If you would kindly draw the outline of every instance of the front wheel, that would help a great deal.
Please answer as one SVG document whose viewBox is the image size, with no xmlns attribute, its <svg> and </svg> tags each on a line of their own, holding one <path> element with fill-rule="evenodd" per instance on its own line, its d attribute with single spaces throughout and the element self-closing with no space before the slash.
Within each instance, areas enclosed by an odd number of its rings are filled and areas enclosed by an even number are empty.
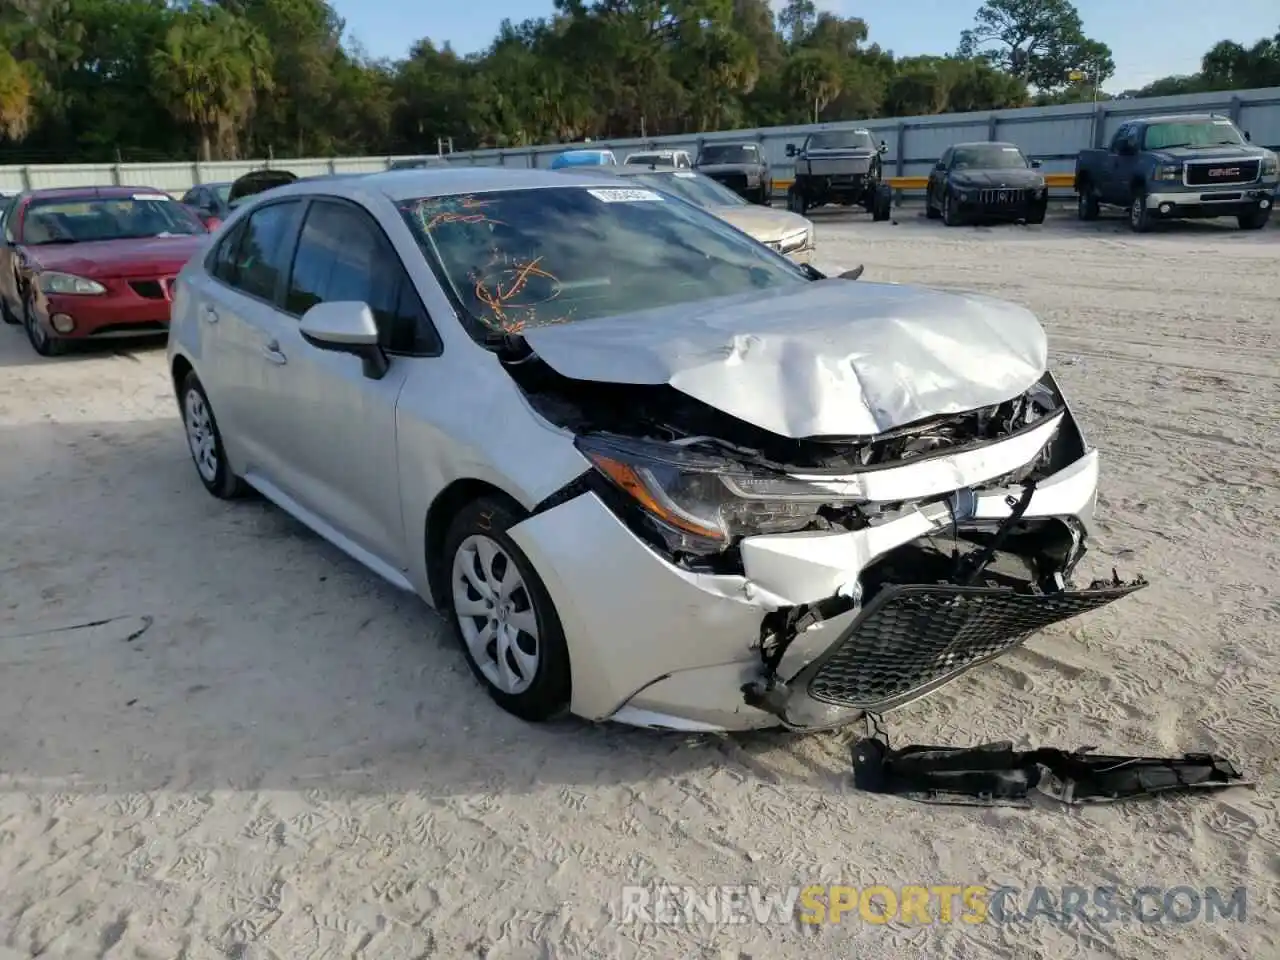
<svg viewBox="0 0 1280 960">
<path fill-rule="evenodd" d="M 955 208 L 952 194 L 949 190 L 944 194 L 942 208 L 942 220 L 946 226 L 951 227 L 960 225 L 961 221 L 958 211 Z"/>
<path fill-rule="evenodd" d="M 1090 221 L 1097 220 L 1100 214 L 1100 203 L 1097 195 L 1088 184 L 1081 184 L 1078 195 L 1078 203 L 1077 210 L 1079 219 L 1083 221 Z"/>
<path fill-rule="evenodd" d="M 483 497 L 462 508 L 452 522 L 445 540 L 445 558 L 449 565 L 449 613 L 472 672 L 486 688 L 492 699 L 507 712 L 530 722 L 542 722 L 565 712 L 570 702 L 571 679 L 568 649 L 554 604 L 532 564 L 506 532 L 522 518 L 499 498 Z"/>
<path fill-rule="evenodd" d="M 184 426 L 190 451 L 200 479 L 208 492 L 219 499 L 233 499 L 246 494 L 247 486 L 231 470 L 221 435 L 208 398 L 202 384 L 194 371 L 189 371 L 180 386 L 180 400 Z"/>
<path fill-rule="evenodd" d="M 1272 209 L 1268 208 L 1266 209 L 1257 209 L 1244 214 L 1238 215 L 1237 220 L 1240 229 L 1245 230 L 1258 230 L 1263 228 L 1268 223 Z"/>
<path fill-rule="evenodd" d="M 804 215 L 807 209 L 807 205 L 804 193 L 794 185 L 788 189 L 787 198 L 787 209 L 792 212 L 800 215 Z"/>
<path fill-rule="evenodd" d="M 1144 191 L 1135 191 L 1130 205 L 1129 216 L 1130 227 L 1136 233 L 1146 233 L 1152 228 L 1153 219 L 1146 202 L 1147 198 Z"/>
<path fill-rule="evenodd" d="M 1037 204 L 1029 213 L 1026 222 L 1030 225 L 1039 225 L 1044 223 L 1046 216 L 1047 208 L 1047 204 Z"/>
<path fill-rule="evenodd" d="M 64 355 L 67 349 L 66 341 L 51 334 L 37 318 L 35 310 L 31 303 L 27 301 L 24 305 L 24 326 L 29 342 L 37 354 L 43 357 L 50 358 Z"/>
<path fill-rule="evenodd" d="M 882 222 L 890 219 L 892 208 L 892 193 L 888 187 L 883 185 L 876 188 L 872 202 L 872 214 L 873 222 Z"/>
<path fill-rule="evenodd" d="M 927 219 L 935 220 L 939 219 L 941 215 L 939 210 L 934 206 L 932 196 L 932 191 L 926 191 L 926 204 L 925 215 Z"/>
</svg>

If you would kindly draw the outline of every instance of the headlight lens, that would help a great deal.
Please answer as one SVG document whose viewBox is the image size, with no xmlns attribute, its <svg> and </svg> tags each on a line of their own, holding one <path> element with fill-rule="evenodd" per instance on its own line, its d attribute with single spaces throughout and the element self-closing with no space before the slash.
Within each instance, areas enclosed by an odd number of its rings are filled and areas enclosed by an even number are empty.
<svg viewBox="0 0 1280 960">
<path fill-rule="evenodd" d="M 1275 153 L 1273 153 L 1263 158 L 1261 165 L 1260 172 L 1262 176 L 1273 176 L 1280 172 L 1280 160 Z"/>
<path fill-rule="evenodd" d="M 46 294 L 63 295 L 100 295 L 106 293 L 106 288 L 101 284 L 95 281 L 70 274 L 55 272 L 39 274 L 38 281 L 41 290 Z"/>
<path fill-rule="evenodd" d="M 1175 164 L 1163 164 L 1156 167 L 1154 174 L 1154 179 L 1162 181 L 1179 181 L 1182 177 L 1182 169 L 1181 165 Z"/>
<path fill-rule="evenodd" d="M 676 535 L 680 548 L 697 552 L 724 549 L 740 536 L 787 532 L 805 528 L 816 519 L 819 507 L 841 500 L 828 489 L 781 474 L 757 472 L 730 458 L 711 455 L 663 442 L 587 434 L 576 439 L 577 447 L 609 481 L 667 533 Z"/>
</svg>

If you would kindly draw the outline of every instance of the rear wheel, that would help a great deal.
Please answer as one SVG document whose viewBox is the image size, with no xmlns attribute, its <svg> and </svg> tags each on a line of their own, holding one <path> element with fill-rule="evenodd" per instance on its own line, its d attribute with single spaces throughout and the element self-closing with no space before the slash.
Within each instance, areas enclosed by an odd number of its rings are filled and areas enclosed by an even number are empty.
<svg viewBox="0 0 1280 960">
<path fill-rule="evenodd" d="M 445 557 L 449 565 L 449 612 L 471 670 L 501 708 L 529 722 L 542 722 L 563 713 L 569 705 L 571 686 L 569 655 L 562 628 L 551 599 L 531 563 L 506 532 L 523 518 L 499 498 L 483 497 L 464 507 L 453 520 L 445 540 Z"/>
<path fill-rule="evenodd" d="M 233 499 L 245 494 L 248 489 L 244 482 L 232 472 L 218 426 L 205 390 L 194 371 L 189 371 L 180 386 L 180 400 L 184 426 L 190 451 L 200 479 L 208 492 L 220 499 Z"/>
<path fill-rule="evenodd" d="M 1245 230 L 1258 230 L 1263 228 L 1268 223 L 1272 209 L 1257 209 L 1244 214 L 1240 214 L 1237 218 L 1240 229 Z"/>
<path fill-rule="evenodd" d="M 787 198 L 787 209 L 797 214 L 804 215 L 807 209 L 807 205 L 805 197 L 802 191 L 797 186 L 793 185 L 788 189 Z"/>
<path fill-rule="evenodd" d="M 1090 221 L 1098 219 L 1100 212 L 1100 204 L 1097 194 L 1088 183 L 1082 183 L 1079 188 L 1078 199 L 1078 218 L 1083 221 Z"/>
</svg>

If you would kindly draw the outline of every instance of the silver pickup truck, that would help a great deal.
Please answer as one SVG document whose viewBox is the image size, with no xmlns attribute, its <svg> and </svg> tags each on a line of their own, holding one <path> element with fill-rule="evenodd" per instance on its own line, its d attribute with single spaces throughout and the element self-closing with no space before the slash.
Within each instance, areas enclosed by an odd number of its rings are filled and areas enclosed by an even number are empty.
<svg viewBox="0 0 1280 960">
<path fill-rule="evenodd" d="M 1127 207 L 1132 229 L 1146 232 L 1157 219 L 1236 217 L 1241 229 L 1261 229 L 1268 222 L 1277 192 L 1278 164 L 1276 152 L 1251 144 L 1249 134 L 1240 130 L 1229 118 L 1207 114 L 1129 120 L 1117 130 L 1107 148 L 1080 151 L 1075 177 L 1079 216 L 1083 220 L 1097 219 L 1102 204 Z"/>
</svg>

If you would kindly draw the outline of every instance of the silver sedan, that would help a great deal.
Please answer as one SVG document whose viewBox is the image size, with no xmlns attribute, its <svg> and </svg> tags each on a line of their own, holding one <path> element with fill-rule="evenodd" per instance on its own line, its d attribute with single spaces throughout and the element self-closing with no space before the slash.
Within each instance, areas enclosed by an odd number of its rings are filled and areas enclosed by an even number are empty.
<svg viewBox="0 0 1280 960">
<path fill-rule="evenodd" d="M 567 710 L 586 718 L 685 730 L 831 727 L 906 702 L 1016 645 L 1038 628 L 1110 602 L 1142 585 L 1107 581 L 1074 587 L 1070 576 L 1089 539 L 1099 465 L 1046 366 L 1046 335 L 1027 310 L 986 297 L 835 278 L 789 260 L 704 211 L 643 185 L 559 172 L 453 167 L 297 182 L 248 198 L 177 279 L 168 360 L 198 479 L 212 495 L 229 499 L 252 487 L 392 584 L 417 594 L 451 620 L 473 674 L 501 707 L 534 722 Z"/>
</svg>

